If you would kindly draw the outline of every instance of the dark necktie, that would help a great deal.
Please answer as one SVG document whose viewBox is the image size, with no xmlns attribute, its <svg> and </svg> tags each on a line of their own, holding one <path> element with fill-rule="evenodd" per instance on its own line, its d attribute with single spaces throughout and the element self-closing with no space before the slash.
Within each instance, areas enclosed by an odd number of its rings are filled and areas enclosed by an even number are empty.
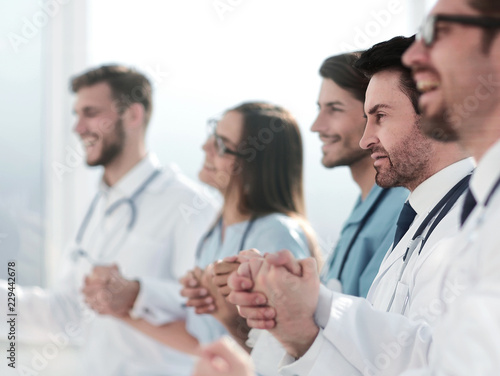
<svg viewBox="0 0 500 376">
<path fill-rule="evenodd" d="M 467 191 L 467 192 L 462 210 L 461 217 L 461 225 L 462 227 L 464 223 L 476 205 L 477 203 L 470 189 L 470 187 Z"/>
<path fill-rule="evenodd" d="M 403 207 L 400 213 L 397 223 L 397 227 L 396 231 L 393 246 L 393 250 L 404 235 L 408 230 L 416 215 L 416 213 L 411 206 L 409 202 L 406 202 Z"/>
</svg>

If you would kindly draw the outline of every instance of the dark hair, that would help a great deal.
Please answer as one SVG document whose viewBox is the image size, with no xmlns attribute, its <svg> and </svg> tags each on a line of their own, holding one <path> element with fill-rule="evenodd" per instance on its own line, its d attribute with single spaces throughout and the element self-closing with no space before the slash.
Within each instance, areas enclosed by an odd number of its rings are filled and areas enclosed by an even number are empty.
<svg viewBox="0 0 500 376">
<path fill-rule="evenodd" d="M 365 95 L 369 80 L 366 76 L 354 67 L 354 64 L 360 56 L 361 52 L 353 52 L 333 56 L 326 59 L 322 64 L 319 71 L 321 77 L 331 79 L 338 85 L 352 94 L 352 96 L 363 103 L 365 99 Z"/>
<path fill-rule="evenodd" d="M 491 16 L 500 16 L 500 2 L 497 1 L 499 0 L 468 0 L 468 3 L 470 7 L 486 15 Z"/>
<path fill-rule="evenodd" d="M 404 66 L 401 59 L 404 53 L 415 40 L 415 36 L 409 37 L 397 36 L 388 41 L 376 44 L 365 52 L 363 52 L 354 66 L 364 73 L 368 78 L 379 72 L 389 70 L 393 70 L 401 73 L 400 80 L 400 88 L 410 100 L 416 113 L 419 114 L 420 112 L 418 105 L 419 94 L 415 82 L 412 77 L 410 69 Z"/>
<path fill-rule="evenodd" d="M 139 103 L 143 105 L 145 111 L 144 122 L 145 127 L 149 122 L 152 110 L 152 89 L 150 81 L 144 75 L 133 69 L 124 66 L 116 65 L 107 65 L 89 70 L 80 75 L 76 76 L 71 79 L 71 89 L 73 93 L 77 93 L 81 88 L 92 86 L 99 83 L 105 82 L 110 86 L 113 98 L 117 103 L 118 113 L 122 113 L 133 103 Z"/>
<path fill-rule="evenodd" d="M 484 15 L 490 17 L 500 17 L 500 2 L 497 0 L 468 0 L 468 5 L 472 8 L 478 11 Z M 498 28 L 487 28 L 483 30 L 482 49 L 483 53 L 488 54 L 491 47 L 493 41 L 500 31 Z"/>
<path fill-rule="evenodd" d="M 282 107 L 262 102 L 247 102 L 230 109 L 226 112 L 235 111 L 243 116 L 243 129 L 238 151 L 243 155 L 248 154 L 248 158 L 242 157 L 237 159 L 237 172 L 231 178 L 230 185 L 235 186 L 239 191 L 240 200 L 238 209 L 243 213 L 250 214 L 255 217 L 278 212 L 292 217 L 298 220 L 308 239 L 311 254 L 317 258 L 319 263 L 320 256 L 313 231 L 305 218 L 305 209 L 303 189 L 303 155 L 302 140 L 298 124 L 289 112 Z M 250 140 L 259 141 L 252 149 Z"/>
</svg>

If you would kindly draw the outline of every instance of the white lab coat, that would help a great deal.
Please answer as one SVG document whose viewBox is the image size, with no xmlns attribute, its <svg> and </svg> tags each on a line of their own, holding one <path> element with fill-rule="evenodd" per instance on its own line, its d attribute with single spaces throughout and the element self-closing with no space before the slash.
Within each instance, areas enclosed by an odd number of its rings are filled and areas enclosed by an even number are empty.
<svg viewBox="0 0 500 376">
<path fill-rule="evenodd" d="M 286 355 L 282 359 L 280 372 L 284 375 L 396 375 L 409 366 L 422 364 L 426 356 L 427 348 L 432 337 L 429 322 L 433 320 L 432 312 L 437 296 L 437 287 L 436 274 L 441 272 L 442 260 L 451 257 L 446 253 L 435 253 L 435 246 L 441 239 L 458 233 L 461 199 L 457 202 L 448 214 L 438 225 L 428 239 L 420 255 L 415 251 L 404 269 L 403 257 L 410 239 L 430 211 L 451 188 L 472 170 L 474 164 L 468 159 L 453 164 L 433 175 L 413 191 L 409 198 L 411 204 L 417 213 L 416 218 L 405 235 L 391 253 L 390 249 L 383 261 L 366 299 L 335 293 L 321 287 L 320 305 L 327 307 L 327 311 L 316 315 L 321 331 L 313 345 L 305 355 L 297 361 Z M 257 365 L 257 371 L 261 374 L 268 375 L 277 374 L 271 370 L 279 360 L 268 348 L 265 353 L 259 350 L 259 341 L 267 342 L 264 336 L 260 337 L 252 352 L 252 357 Z M 325 299 L 330 299 L 331 304 L 324 304 Z M 393 296 L 395 301 L 388 308 Z M 431 314 L 426 313 L 426 309 L 431 309 Z"/>
<path fill-rule="evenodd" d="M 493 187 L 500 177 L 500 140 L 483 156 L 471 180 L 471 190 L 477 202 L 476 207 L 470 215 L 459 235 L 444 246 L 455 255 L 444 265 L 445 273 L 438 288 L 442 300 L 446 302 L 442 316 L 436 326 L 428 362 L 422 369 L 405 372 L 403 376 L 426 376 L 437 375 L 441 376 L 500 375 L 500 239 L 498 235 L 500 220 L 500 187 L 496 191 L 486 207 L 485 202 Z M 450 294 L 449 285 L 458 287 Z"/>
<path fill-rule="evenodd" d="M 180 287 L 178 280 L 185 272 L 194 266 L 196 244 L 215 217 L 216 212 L 212 197 L 206 191 L 171 167 L 164 167 L 162 171 L 136 200 L 137 214 L 135 224 L 130 231 L 125 230 L 131 218 L 130 206 L 122 205 L 108 217 L 104 215 L 105 209 L 121 198 L 131 196 L 154 171 L 160 167 L 156 157 L 150 154 L 110 189 L 101 182 L 101 196 L 91 217 L 80 245 L 73 244 L 65 254 L 58 283 L 50 290 L 17 287 L 18 311 L 18 339 L 48 343 L 63 343 L 69 339 L 83 343 L 85 375 L 189 375 L 192 364 L 191 358 L 168 348 L 145 336 L 112 317 L 97 315 L 85 306 L 80 292 L 84 276 L 90 272 L 92 267 L 88 260 L 82 257 L 75 260 L 73 251 L 80 246 L 92 259 L 101 264 L 116 263 L 126 278 L 140 280 L 141 288 L 132 313 L 155 324 L 159 324 L 183 318 L 185 314 L 179 293 Z M 27 367 L 32 368 L 32 359 L 18 359 Z M 2 284 L 0 299 L 5 302 L 7 292 Z"/>
</svg>

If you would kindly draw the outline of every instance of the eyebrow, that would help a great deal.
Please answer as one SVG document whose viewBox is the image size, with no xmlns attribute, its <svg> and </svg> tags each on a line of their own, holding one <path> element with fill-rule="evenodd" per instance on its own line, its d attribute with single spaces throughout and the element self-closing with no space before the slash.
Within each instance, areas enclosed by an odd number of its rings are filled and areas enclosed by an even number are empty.
<svg viewBox="0 0 500 376">
<path fill-rule="evenodd" d="M 226 137 L 216 132 L 214 132 L 215 134 L 216 135 L 226 143 L 227 143 L 235 147 L 238 147 L 238 145 L 233 142 Z"/>
<path fill-rule="evenodd" d="M 390 105 L 386 104 L 378 104 L 374 106 L 368 111 L 368 114 L 372 115 L 380 109 L 386 108 L 387 109 L 392 109 L 392 107 Z"/>
<path fill-rule="evenodd" d="M 326 108 L 327 107 L 340 106 L 344 106 L 344 103 L 341 102 L 337 100 L 338 101 L 333 101 L 325 103 Z M 320 106 L 320 104 L 321 103 L 317 102 L 317 105 Z"/>
<path fill-rule="evenodd" d="M 84 113 L 87 112 L 94 110 L 99 110 L 99 107 L 95 106 L 86 106 L 82 108 L 81 111 L 82 112 Z M 77 114 L 76 108 L 73 108 L 73 114 Z"/>
</svg>

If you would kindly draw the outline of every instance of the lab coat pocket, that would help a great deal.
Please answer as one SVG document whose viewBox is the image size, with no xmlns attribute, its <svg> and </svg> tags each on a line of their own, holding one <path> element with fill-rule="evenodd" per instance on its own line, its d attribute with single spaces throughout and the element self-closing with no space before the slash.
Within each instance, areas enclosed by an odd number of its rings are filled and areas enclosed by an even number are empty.
<svg viewBox="0 0 500 376">
<path fill-rule="evenodd" d="M 409 286 L 406 284 L 399 281 L 396 287 L 396 289 L 393 304 L 391 305 L 390 312 L 398 313 L 403 314 L 405 310 L 408 303 L 409 295 Z"/>
</svg>

